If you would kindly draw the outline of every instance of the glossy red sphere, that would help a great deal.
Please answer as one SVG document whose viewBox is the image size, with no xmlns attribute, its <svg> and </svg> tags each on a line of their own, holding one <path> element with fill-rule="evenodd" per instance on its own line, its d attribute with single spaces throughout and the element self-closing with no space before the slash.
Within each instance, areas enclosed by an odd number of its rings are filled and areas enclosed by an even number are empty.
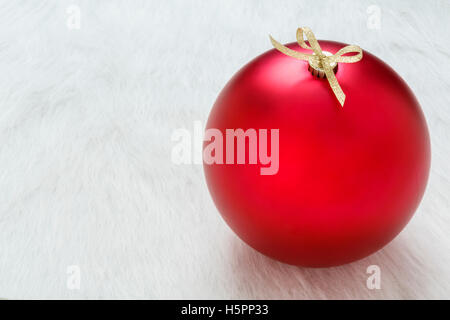
<svg viewBox="0 0 450 320">
<path fill-rule="evenodd" d="M 308 62 L 294 59 L 273 49 L 261 55 L 242 68 L 229 82 L 219 96 L 210 114 L 206 128 L 216 128 L 225 134 L 226 129 L 279 129 L 279 171 L 272 175 L 261 175 L 262 164 L 203 164 L 208 187 L 216 206 L 227 223 L 242 240 L 265 255 L 289 264 L 313 267 L 324 267 L 344 264 L 364 257 L 380 249 L 394 238 L 407 224 L 419 204 L 426 186 L 430 164 L 430 142 L 426 123 L 419 104 L 407 85 L 394 70 L 370 53 L 364 51 L 362 61 L 355 63 L 339 63 L 336 77 L 346 95 L 345 107 L 340 106 L 326 79 L 315 79 L 308 70 Z M 330 41 L 319 41 L 323 51 L 335 53 L 346 44 Z M 287 46 L 297 51 L 310 52 L 293 43 Z M 204 142 L 205 148 L 213 140 Z"/>
</svg>

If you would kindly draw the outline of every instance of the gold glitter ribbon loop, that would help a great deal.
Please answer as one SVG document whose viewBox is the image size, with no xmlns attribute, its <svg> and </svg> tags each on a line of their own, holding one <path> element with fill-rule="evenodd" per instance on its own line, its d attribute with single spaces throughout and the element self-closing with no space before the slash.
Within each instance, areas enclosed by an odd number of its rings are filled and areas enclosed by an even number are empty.
<svg viewBox="0 0 450 320">
<path fill-rule="evenodd" d="M 276 41 L 270 36 L 271 41 L 273 46 L 282 53 L 289 56 L 300 60 L 304 60 L 309 62 L 313 61 L 324 71 L 331 88 L 342 107 L 344 104 L 346 96 L 343 91 L 337 80 L 332 67 L 331 66 L 334 62 L 339 63 L 354 63 L 359 61 L 363 58 L 362 50 L 359 46 L 353 45 L 349 45 L 342 48 L 333 55 L 327 56 L 324 54 L 318 42 L 310 28 L 307 27 L 297 28 L 297 41 L 300 47 L 314 52 L 313 54 L 309 54 L 296 51 L 289 48 Z M 355 55 L 349 56 L 343 56 L 349 53 L 356 53 Z M 309 45 L 305 42 L 304 37 L 305 35 Z"/>
</svg>

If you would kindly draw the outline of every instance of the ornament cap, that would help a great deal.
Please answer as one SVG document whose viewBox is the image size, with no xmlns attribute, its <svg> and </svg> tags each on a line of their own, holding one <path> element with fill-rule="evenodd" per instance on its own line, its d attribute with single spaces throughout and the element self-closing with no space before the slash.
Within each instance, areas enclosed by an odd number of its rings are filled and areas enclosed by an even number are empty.
<svg viewBox="0 0 450 320">
<path fill-rule="evenodd" d="M 318 78 L 326 78 L 326 75 L 323 66 L 320 65 L 322 60 L 320 59 L 309 59 L 309 64 L 308 69 L 311 73 L 314 76 Z M 330 61 L 330 66 L 332 69 L 334 73 L 336 73 L 338 68 L 338 63 L 335 61 Z M 327 51 L 322 51 L 323 54 L 328 57 L 333 56 L 333 54 Z M 316 55 L 314 52 L 312 56 Z"/>
</svg>

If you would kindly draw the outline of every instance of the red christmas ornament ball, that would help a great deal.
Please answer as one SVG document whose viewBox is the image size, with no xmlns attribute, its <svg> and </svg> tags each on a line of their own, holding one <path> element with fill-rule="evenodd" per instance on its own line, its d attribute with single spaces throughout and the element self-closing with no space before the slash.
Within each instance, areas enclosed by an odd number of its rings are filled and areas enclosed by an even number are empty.
<svg viewBox="0 0 450 320">
<path fill-rule="evenodd" d="M 370 255 L 390 242 L 407 224 L 419 204 L 426 186 L 430 165 L 430 142 L 426 123 L 419 104 L 408 86 L 395 71 L 375 56 L 365 51 L 361 61 L 354 63 L 338 63 L 336 77 L 347 98 L 342 108 L 326 80 L 314 77 L 308 70 L 308 62 L 295 59 L 272 49 L 247 64 L 232 78 L 220 94 L 209 116 L 206 129 L 218 129 L 225 135 L 227 129 L 267 129 L 270 138 L 270 129 L 279 129 L 278 172 L 272 175 L 261 175 L 260 169 L 267 166 L 260 163 L 254 164 L 203 164 L 208 187 L 214 201 L 223 218 L 235 233 L 250 246 L 268 256 L 289 264 L 312 267 L 325 267 L 345 264 Z M 322 50 L 335 53 L 346 44 L 329 41 L 319 41 Z M 303 49 L 296 43 L 286 45 L 292 49 L 307 53 L 312 51 Z M 203 142 L 205 148 L 213 140 Z"/>
</svg>

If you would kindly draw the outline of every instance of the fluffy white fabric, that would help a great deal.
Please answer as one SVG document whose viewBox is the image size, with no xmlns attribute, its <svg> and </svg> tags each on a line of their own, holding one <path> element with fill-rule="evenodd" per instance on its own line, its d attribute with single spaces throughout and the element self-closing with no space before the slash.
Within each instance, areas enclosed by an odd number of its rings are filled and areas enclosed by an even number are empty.
<svg viewBox="0 0 450 320">
<path fill-rule="evenodd" d="M 1 1 L 0 13 L 0 298 L 238 298 L 313 299 L 448 298 L 450 294 L 449 178 L 450 136 L 450 38 L 448 34 L 450 5 L 448 1 L 174 1 Z M 421 103 L 428 122 L 432 141 L 432 167 L 428 188 L 420 207 L 406 229 L 387 247 L 366 259 L 340 267 L 325 269 L 306 269 L 282 264 L 265 257 L 243 244 L 221 219 L 206 188 L 201 165 L 177 165 L 171 162 L 172 134 L 178 127 L 193 130 L 194 120 L 205 121 L 217 95 L 231 76 L 249 60 L 270 48 L 269 32 L 282 42 L 294 41 L 296 27 L 311 26 L 318 38 L 357 44 L 386 61 L 407 81 Z M 366 268 L 373 263 L 381 267 L 381 290 L 368 290 Z M 79 5 L 81 16 L 80 30 L 67 28 L 68 8 L 71 4 Z M 81 278 L 79 291 L 67 287 L 67 267 L 79 265 Z M 381 10 L 381 29 L 367 28 L 369 5 L 377 5 Z"/>
</svg>

